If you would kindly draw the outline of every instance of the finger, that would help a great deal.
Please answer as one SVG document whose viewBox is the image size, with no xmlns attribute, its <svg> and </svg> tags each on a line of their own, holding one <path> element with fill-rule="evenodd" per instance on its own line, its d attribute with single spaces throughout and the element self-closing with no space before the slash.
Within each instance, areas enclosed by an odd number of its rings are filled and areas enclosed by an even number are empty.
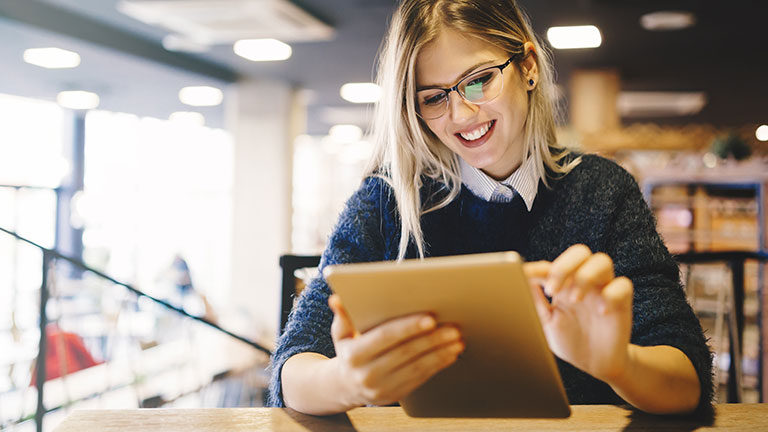
<svg viewBox="0 0 768 432">
<path fill-rule="evenodd" d="M 435 329 L 437 324 L 435 318 L 428 314 L 413 314 L 407 316 L 396 318 L 379 325 L 368 331 L 360 335 L 354 346 L 350 348 L 351 361 L 357 365 L 365 364 L 396 346 L 418 335 Z"/>
<path fill-rule="evenodd" d="M 547 261 L 538 261 L 534 262 L 527 262 L 523 264 L 523 270 L 525 275 L 531 284 L 532 285 L 543 285 L 548 277 L 552 265 L 553 264 Z"/>
<path fill-rule="evenodd" d="M 398 369 L 391 374 L 391 379 L 388 380 L 387 387 L 393 389 L 392 393 L 397 393 L 394 399 L 400 399 L 409 394 L 439 372 L 455 363 L 459 356 L 465 349 L 463 342 L 455 342 L 450 344 L 444 345 L 417 358 Z"/>
<path fill-rule="evenodd" d="M 633 284 L 630 279 L 622 276 L 615 279 L 605 286 L 602 292 L 603 304 L 600 312 L 604 314 L 614 312 L 625 310 L 632 311 L 633 293 Z"/>
<path fill-rule="evenodd" d="M 540 283 L 531 283 L 530 288 L 536 309 L 538 315 L 541 322 L 544 323 L 548 322 L 551 317 L 552 313 L 552 307 L 548 300 L 544 294 L 542 287 Z"/>
<path fill-rule="evenodd" d="M 329 306 L 335 315 L 331 327 L 331 332 L 332 338 L 335 342 L 345 338 L 352 338 L 355 334 L 355 330 L 343 305 L 338 295 L 334 294 L 329 297 L 328 302 Z"/>
<path fill-rule="evenodd" d="M 571 295 L 571 301 L 575 302 L 582 300 L 588 291 L 593 290 L 601 290 L 603 287 L 614 279 L 613 261 L 606 253 L 595 253 L 588 258 L 577 270 L 573 279 L 573 291 Z"/>
<path fill-rule="evenodd" d="M 548 296 L 552 297 L 562 289 L 568 279 L 571 278 L 576 271 L 592 254 L 591 250 L 586 245 L 578 244 L 570 247 L 556 259 L 552 263 L 549 276 L 545 285 L 545 290 Z"/>
<path fill-rule="evenodd" d="M 432 331 L 421 334 L 406 341 L 387 352 L 376 358 L 371 364 L 372 369 L 380 371 L 384 374 L 388 374 L 398 369 L 420 357 L 444 345 L 461 341 L 461 333 L 458 328 L 452 325 L 445 325 Z"/>
</svg>

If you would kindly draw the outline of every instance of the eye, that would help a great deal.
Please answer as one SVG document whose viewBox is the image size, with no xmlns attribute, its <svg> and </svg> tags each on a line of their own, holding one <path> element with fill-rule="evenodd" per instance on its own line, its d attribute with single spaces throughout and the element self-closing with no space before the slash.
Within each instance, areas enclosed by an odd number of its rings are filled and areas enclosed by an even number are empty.
<svg viewBox="0 0 768 432">
<path fill-rule="evenodd" d="M 437 92 L 435 93 L 426 95 L 423 97 L 422 104 L 428 106 L 438 105 L 445 101 L 446 96 L 445 92 Z"/>
<path fill-rule="evenodd" d="M 470 87 L 481 85 L 480 86 L 487 84 L 492 78 L 493 74 L 492 70 L 487 72 L 483 72 L 477 75 L 471 76 L 467 81 L 465 86 Z"/>
</svg>

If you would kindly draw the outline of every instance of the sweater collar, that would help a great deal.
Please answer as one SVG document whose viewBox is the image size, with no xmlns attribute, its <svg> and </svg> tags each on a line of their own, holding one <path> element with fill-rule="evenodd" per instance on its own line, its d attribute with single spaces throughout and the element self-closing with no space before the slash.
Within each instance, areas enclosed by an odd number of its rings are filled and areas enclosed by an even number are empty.
<svg viewBox="0 0 768 432">
<path fill-rule="evenodd" d="M 488 202 L 506 202 L 511 201 L 510 191 L 514 191 L 522 197 L 529 212 L 537 195 L 538 183 L 540 178 L 536 169 L 533 158 L 529 157 L 525 159 L 521 166 L 508 177 L 501 181 L 497 181 L 490 177 L 479 169 L 475 168 L 459 157 L 460 170 L 462 182 L 472 193 Z"/>
</svg>

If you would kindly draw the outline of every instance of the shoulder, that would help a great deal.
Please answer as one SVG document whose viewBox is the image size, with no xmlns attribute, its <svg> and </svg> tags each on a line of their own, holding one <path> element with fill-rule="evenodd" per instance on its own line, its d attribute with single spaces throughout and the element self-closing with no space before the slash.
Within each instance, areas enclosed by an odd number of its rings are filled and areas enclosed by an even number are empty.
<svg viewBox="0 0 768 432">
<path fill-rule="evenodd" d="M 584 181 L 598 179 L 603 179 L 602 182 L 609 181 L 634 182 L 632 175 L 617 163 L 604 157 L 594 154 L 577 154 L 581 162 L 565 177 L 572 181 Z"/>
<path fill-rule="evenodd" d="M 569 173 L 557 179 L 554 186 L 556 190 L 580 191 L 594 195 L 607 195 L 623 194 L 635 190 L 639 190 L 636 180 L 628 171 L 615 162 L 601 156 L 593 154 L 573 154 L 573 158 L 579 157 L 580 162 Z"/>
<path fill-rule="evenodd" d="M 568 215 L 581 214 L 587 214 L 591 217 L 602 215 L 609 217 L 617 211 L 629 208 L 640 212 L 640 206 L 646 206 L 638 185 L 633 176 L 617 163 L 603 157 L 591 154 L 576 154 L 568 157 L 579 157 L 580 162 L 566 174 L 556 178 L 550 182 L 550 190 L 542 189 L 547 199 L 541 202 L 550 202 L 551 208 L 564 212 Z"/>
<path fill-rule="evenodd" d="M 346 205 L 347 209 L 375 207 L 380 207 L 382 204 L 394 199 L 393 196 L 393 191 L 389 180 L 382 175 L 372 174 L 363 179 L 356 191 L 349 198 Z"/>
</svg>

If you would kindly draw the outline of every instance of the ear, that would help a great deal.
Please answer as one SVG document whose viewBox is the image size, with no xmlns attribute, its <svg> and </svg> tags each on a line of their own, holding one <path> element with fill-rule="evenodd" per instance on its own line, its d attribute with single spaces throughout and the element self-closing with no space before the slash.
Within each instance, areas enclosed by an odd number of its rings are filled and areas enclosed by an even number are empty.
<svg viewBox="0 0 768 432">
<path fill-rule="evenodd" d="M 523 58 L 519 64 L 520 66 L 522 77 L 526 86 L 528 91 L 532 91 L 538 84 L 539 78 L 539 74 L 537 60 L 537 54 L 535 46 L 532 42 L 528 41 L 524 43 L 524 51 Z M 530 83 L 532 79 L 533 84 Z"/>
</svg>

